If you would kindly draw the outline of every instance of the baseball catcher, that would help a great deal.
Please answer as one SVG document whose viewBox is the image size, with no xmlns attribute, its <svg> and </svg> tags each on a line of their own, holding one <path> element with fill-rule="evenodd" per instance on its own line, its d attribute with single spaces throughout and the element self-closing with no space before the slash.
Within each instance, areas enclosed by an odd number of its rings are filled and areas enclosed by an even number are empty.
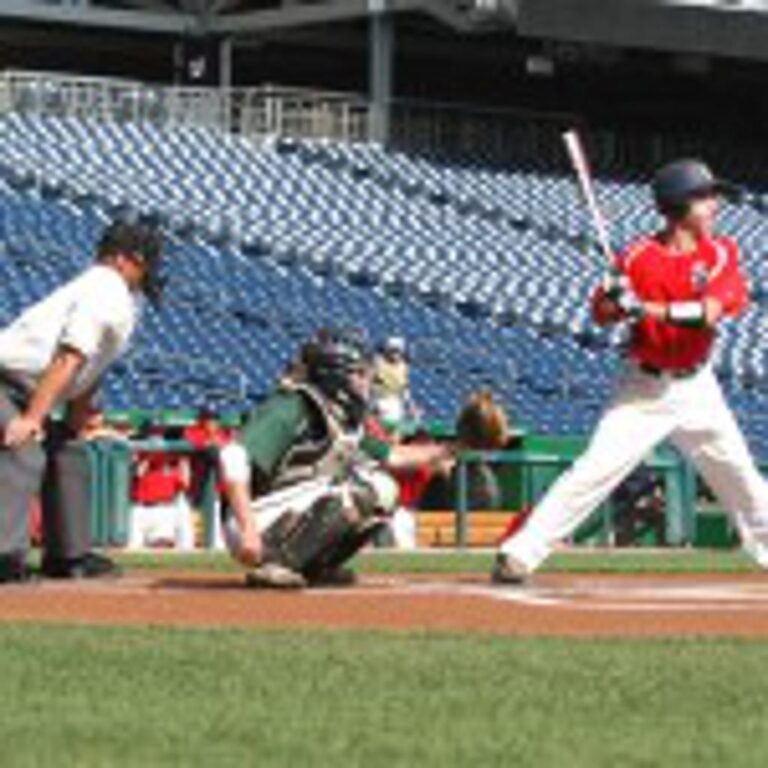
<svg viewBox="0 0 768 768">
<path fill-rule="evenodd" d="M 349 583 L 355 577 L 341 566 L 366 544 L 394 511 L 398 496 L 398 486 L 387 470 L 440 462 L 451 453 L 451 447 L 437 444 L 391 445 L 374 438 L 365 429 L 372 378 L 371 356 L 363 337 L 351 330 L 323 330 L 303 347 L 298 363 L 278 386 L 275 392 L 249 415 L 237 441 L 223 448 L 220 459 L 224 488 L 223 531 L 231 555 L 248 568 L 247 583 L 254 587 L 295 588 L 309 585 Z"/>
</svg>

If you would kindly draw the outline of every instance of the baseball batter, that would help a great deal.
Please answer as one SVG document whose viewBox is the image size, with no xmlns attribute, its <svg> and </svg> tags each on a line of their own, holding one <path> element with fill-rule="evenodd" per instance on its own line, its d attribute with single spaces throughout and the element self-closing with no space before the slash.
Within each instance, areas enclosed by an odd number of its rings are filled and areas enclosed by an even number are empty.
<svg viewBox="0 0 768 768">
<path fill-rule="evenodd" d="M 544 496 L 520 531 L 502 543 L 491 576 L 497 583 L 520 583 L 544 561 L 558 542 L 572 533 L 658 443 L 667 438 L 690 459 L 732 517 L 740 533 L 744 549 L 761 567 L 768 567 L 768 485 L 758 471 L 710 367 L 710 357 L 719 323 L 742 312 L 747 303 L 747 290 L 735 241 L 714 233 L 720 193 L 726 188 L 701 161 L 679 160 L 659 169 L 652 184 L 656 205 L 666 223 L 661 232 L 635 242 L 616 261 L 615 268 L 596 291 L 592 301 L 593 318 L 601 326 L 625 321 L 631 325 L 626 367 L 614 397 L 600 421 L 587 450 Z"/>
</svg>

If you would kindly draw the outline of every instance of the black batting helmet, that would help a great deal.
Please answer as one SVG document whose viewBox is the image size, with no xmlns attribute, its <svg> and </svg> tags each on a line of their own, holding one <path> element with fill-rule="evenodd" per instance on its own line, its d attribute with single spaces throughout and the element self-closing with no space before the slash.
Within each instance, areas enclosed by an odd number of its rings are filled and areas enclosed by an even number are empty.
<svg viewBox="0 0 768 768">
<path fill-rule="evenodd" d="M 653 181 L 653 193 L 657 207 L 663 213 L 678 217 L 684 215 L 691 201 L 697 197 L 708 194 L 730 194 L 738 191 L 735 186 L 715 177 L 710 168 L 702 161 L 695 159 L 681 159 L 667 164 L 658 170 Z"/>
</svg>

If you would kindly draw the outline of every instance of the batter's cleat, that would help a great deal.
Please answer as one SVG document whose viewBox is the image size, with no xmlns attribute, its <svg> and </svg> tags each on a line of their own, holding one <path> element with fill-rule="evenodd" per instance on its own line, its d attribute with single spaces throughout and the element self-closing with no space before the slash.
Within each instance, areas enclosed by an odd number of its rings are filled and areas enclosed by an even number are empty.
<svg viewBox="0 0 768 768">
<path fill-rule="evenodd" d="M 246 586 L 254 588 L 277 589 L 289 590 L 306 588 L 307 582 L 303 575 L 298 572 L 277 563 L 267 563 L 250 570 L 246 575 Z"/>
<path fill-rule="evenodd" d="M 500 585 L 519 586 L 526 584 L 529 578 L 529 574 L 523 565 L 510 555 L 499 553 L 497 557 L 491 572 L 491 579 L 492 583 Z"/>
<path fill-rule="evenodd" d="M 337 567 L 323 570 L 318 573 L 306 578 L 310 587 L 344 587 L 353 586 L 358 583 L 358 576 L 351 568 Z"/>
<path fill-rule="evenodd" d="M 45 556 L 42 561 L 41 571 L 44 577 L 55 579 L 81 579 L 116 578 L 122 576 L 122 568 L 108 557 L 93 552 L 89 552 L 79 557 L 68 558 Z"/>
</svg>

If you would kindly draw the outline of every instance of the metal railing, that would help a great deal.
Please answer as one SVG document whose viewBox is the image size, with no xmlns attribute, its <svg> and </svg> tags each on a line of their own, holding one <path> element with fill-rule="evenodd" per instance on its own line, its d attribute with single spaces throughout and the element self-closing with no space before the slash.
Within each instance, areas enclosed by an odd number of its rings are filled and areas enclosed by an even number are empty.
<svg viewBox="0 0 768 768">
<path fill-rule="evenodd" d="M 268 85 L 246 88 L 199 88 L 156 85 L 112 78 L 86 77 L 48 72 L 29 72 L 9 70 L 0 75 L 0 113 L 14 112 L 45 117 L 93 119 L 105 122 L 149 124 L 161 127 L 194 126 L 214 129 L 256 139 L 279 137 L 364 142 L 370 139 L 371 103 L 360 94 Z M 575 123 L 576 117 L 567 115 L 541 115 L 533 112 L 421 101 L 396 100 L 392 104 L 392 144 L 417 151 L 478 153 L 490 156 L 504 156 L 511 152 L 536 156 L 556 145 L 561 127 Z"/>
<path fill-rule="evenodd" d="M 16 112 L 41 116 L 99 120 L 103 122 L 198 125 L 204 127 L 223 127 L 227 125 L 231 93 L 222 89 L 200 88 L 182 88 L 145 84 L 135 81 L 111 78 L 85 77 L 46 72 L 26 72 L 9 70 L 0 75 L 0 112 Z"/>
<path fill-rule="evenodd" d="M 371 141 L 371 104 L 363 94 L 269 85 L 243 88 L 183 87 L 47 72 L 7 71 L 0 74 L 0 114 L 10 111 L 36 115 L 150 124 L 157 126 L 198 126 L 261 140 L 281 136 L 351 142 Z M 560 136 L 562 129 L 583 123 L 579 116 L 464 104 L 395 99 L 391 105 L 391 146 L 413 151 L 486 158 L 492 162 L 512 161 L 547 168 L 565 168 Z M 626 173 L 627 169 L 644 173 L 666 158 L 701 153 L 717 163 L 720 171 L 748 179 L 757 174 L 765 159 L 764 147 L 756 145 L 734 147 L 732 142 L 712 143 L 712 137 L 694 131 L 600 130 L 591 127 L 587 134 L 590 154 L 598 171 Z"/>
<path fill-rule="evenodd" d="M 111 78 L 85 77 L 46 72 L 26 72 L 9 70 L 0 75 L 0 112 L 16 112 L 40 116 L 102 120 L 106 122 L 147 123 L 162 126 L 186 125 L 215 128 L 248 136 L 263 137 L 273 135 L 363 141 L 367 139 L 368 105 L 365 99 L 353 94 L 280 87 L 272 85 L 249 88 L 198 88 L 155 85 Z"/>
</svg>

